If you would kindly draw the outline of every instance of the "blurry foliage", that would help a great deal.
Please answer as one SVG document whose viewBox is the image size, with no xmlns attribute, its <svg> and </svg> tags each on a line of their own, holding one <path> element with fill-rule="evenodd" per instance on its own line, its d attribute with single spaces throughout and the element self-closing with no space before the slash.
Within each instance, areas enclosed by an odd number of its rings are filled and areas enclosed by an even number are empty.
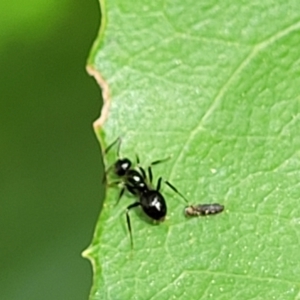
<svg viewBox="0 0 300 300">
<path fill-rule="evenodd" d="M 64 17 L 69 14 L 68 7 L 70 3 L 70 0 L 56 1 L 52 0 L 46 1 L 33 0 L 27 1 L 15 0 L 17 1 L 3 1 L 0 4 L 0 46 L 8 40 L 16 39 L 27 40 L 28 42 L 32 42 L 47 36 L 49 34 L 53 33 L 55 29 Z"/>
<path fill-rule="evenodd" d="M 99 7 L 97 1 L 36 1 L 1 1 L 0 6 L 0 100 L 1 135 L 0 150 L 1 163 L 0 174 L 0 241 L 0 296 L 1 300 L 30 299 L 87 299 L 91 284 L 91 269 L 88 262 L 81 258 L 81 252 L 87 245 L 91 237 L 95 221 L 98 215 L 101 197 L 101 161 L 96 140 L 93 133 L 92 122 L 98 115 L 101 103 L 99 90 L 94 81 L 86 74 L 85 66 L 88 53 L 99 26 Z"/>
</svg>

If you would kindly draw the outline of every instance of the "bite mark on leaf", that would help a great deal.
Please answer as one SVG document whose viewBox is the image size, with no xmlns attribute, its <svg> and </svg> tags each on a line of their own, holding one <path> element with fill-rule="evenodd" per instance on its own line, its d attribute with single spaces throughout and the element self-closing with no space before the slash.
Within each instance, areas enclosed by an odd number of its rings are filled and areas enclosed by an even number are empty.
<svg viewBox="0 0 300 300">
<path fill-rule="evenodd" d="M 109 112 L 110 104 L 110 96 L 108 83 L 106 82 L 98 70 L 96 70 L 93 66 L 89 65 L 86 67 L 87 73 L 91 76 L 93 76 L 100 87 L 102 92 L 103 104 L 99 118 L 94 121 L 93 126 L 95 131 L 97 132 L 101 129 L 107 118 Z"/>
</svg>

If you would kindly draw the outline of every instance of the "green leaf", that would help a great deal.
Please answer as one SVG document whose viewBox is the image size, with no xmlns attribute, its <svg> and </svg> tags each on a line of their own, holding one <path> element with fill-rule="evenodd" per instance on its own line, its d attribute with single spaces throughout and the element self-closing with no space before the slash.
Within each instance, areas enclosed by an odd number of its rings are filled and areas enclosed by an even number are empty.
<svg viewBox="0 0 300 300">
<path fill-rule="evenodd" d="M 89 61 L 89 70 L 103 87 L 105 104 L 101 119 L 95 122 L 95 132 L 105 147 L 119 136 L 123 137 L 121 156 L 133 159 L 138 152 L 143 166 L 147 166 L 154 160 L 172 156 L 169 161 L 153 167 L 155 178 L 162 176 L 174 184 L 193 204 L 218 202 L 225 205 L 225 212 L 219 215 L 187 219 L 183 216 L 184 201 L 164 185 L 162 191 L 168 203 L 168 217 L 159 227 L 147 222 L 138 209 L 131 211 L 134 245 L 131 251 L 124 209 L 136 200 L 128 194 L 115 206 L 119 188 L 107 188 L 107 194 L 91 245 L 83 254 L 92 261 L 94 268 L 94 281 L 90 299 L 276 299 L 300 299 L 300 212 L 299 208 L 300 188 L 300 115 L 299 111 L 300 91 L 300 8 L 298 0 L 278 1 L 178 1 L 134 1 L 112 0 L 102 7 L 103 22 L 100 34 L 94 45 Z M 112 150 L 104 159 L 107 167 L 117 160 L 116 151 Z M 107 84 L 111 92 L 108 98 Z"/>
</svg>

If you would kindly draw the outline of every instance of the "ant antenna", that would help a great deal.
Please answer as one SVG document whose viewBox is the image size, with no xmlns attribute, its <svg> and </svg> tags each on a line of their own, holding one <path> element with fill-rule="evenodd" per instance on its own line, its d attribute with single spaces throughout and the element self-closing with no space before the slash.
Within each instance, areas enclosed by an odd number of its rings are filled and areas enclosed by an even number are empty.
<svg viewBox="0 0 300 300">
<path fill-rule="evenodd" d="M 117 154 L 119 158 L 120 145 L 121 143 L 121 137 L 119 137 L 114 141 L 104 150 L 104 154 L 107 154 L 114 145 L 118 142 L 119 144 L 118 143 Z"/>
</svg>

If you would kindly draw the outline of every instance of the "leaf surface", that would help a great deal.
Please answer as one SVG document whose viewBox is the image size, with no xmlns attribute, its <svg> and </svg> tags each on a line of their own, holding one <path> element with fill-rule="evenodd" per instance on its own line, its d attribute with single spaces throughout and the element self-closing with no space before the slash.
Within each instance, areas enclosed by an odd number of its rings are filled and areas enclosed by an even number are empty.
<svg viewBox="0 0 300 300">
<path fill-rule="evenodd" d="M 125 208 L 136 200 L 128 194 L 116 205 L 119 189 L 109 187 L 92 243 L 83 255 L 92 260 L 94 268 L 94 282 L 91 292 L 90 299 L 266 299 L 300 299 L 300 253 L 299 249 L 300 227 L 299 199 L 300 195 L 300 118 L 299 109 L 300 91 L 300 13 L 298 1 L 254 1 L 248 2 L 228 1 L 132 1 L 112 0 L 101 4 L 103 16 L 102 28 L 91 52 L 88 64 L 95 74 L 99 71 L 109 87 L 110 95 L 104 94 L 106 105 L 101 119 L 96 122 L 96 133 L 105 147 L 118 137 L 122 136 L 121 155 L 135 161 L 135 153 L 139 154 L 143 166 L 147 166 L 153 161 L 170 156 L 170 160 L 153 167 L 155 178 L 161 176 L 169 181 L 188 198 L 191 204 L 218 202 L 225 205 L 225 212 L 215 216 L 186 219 L 183 214 L 185 202 L 164 185 L 162 191 L 168 203 L 168 218 L 157 227 L 146 221 L 139 209 L 132 210 L 130 214 L 133 229 L 134 249 L 130 249 L 130 242 L 125 219 Z M 107 167 L 117 160 L 115 148 L 104 159 Z M 100 129 L 105 117 L 107 122 Z"/>
</svg>

